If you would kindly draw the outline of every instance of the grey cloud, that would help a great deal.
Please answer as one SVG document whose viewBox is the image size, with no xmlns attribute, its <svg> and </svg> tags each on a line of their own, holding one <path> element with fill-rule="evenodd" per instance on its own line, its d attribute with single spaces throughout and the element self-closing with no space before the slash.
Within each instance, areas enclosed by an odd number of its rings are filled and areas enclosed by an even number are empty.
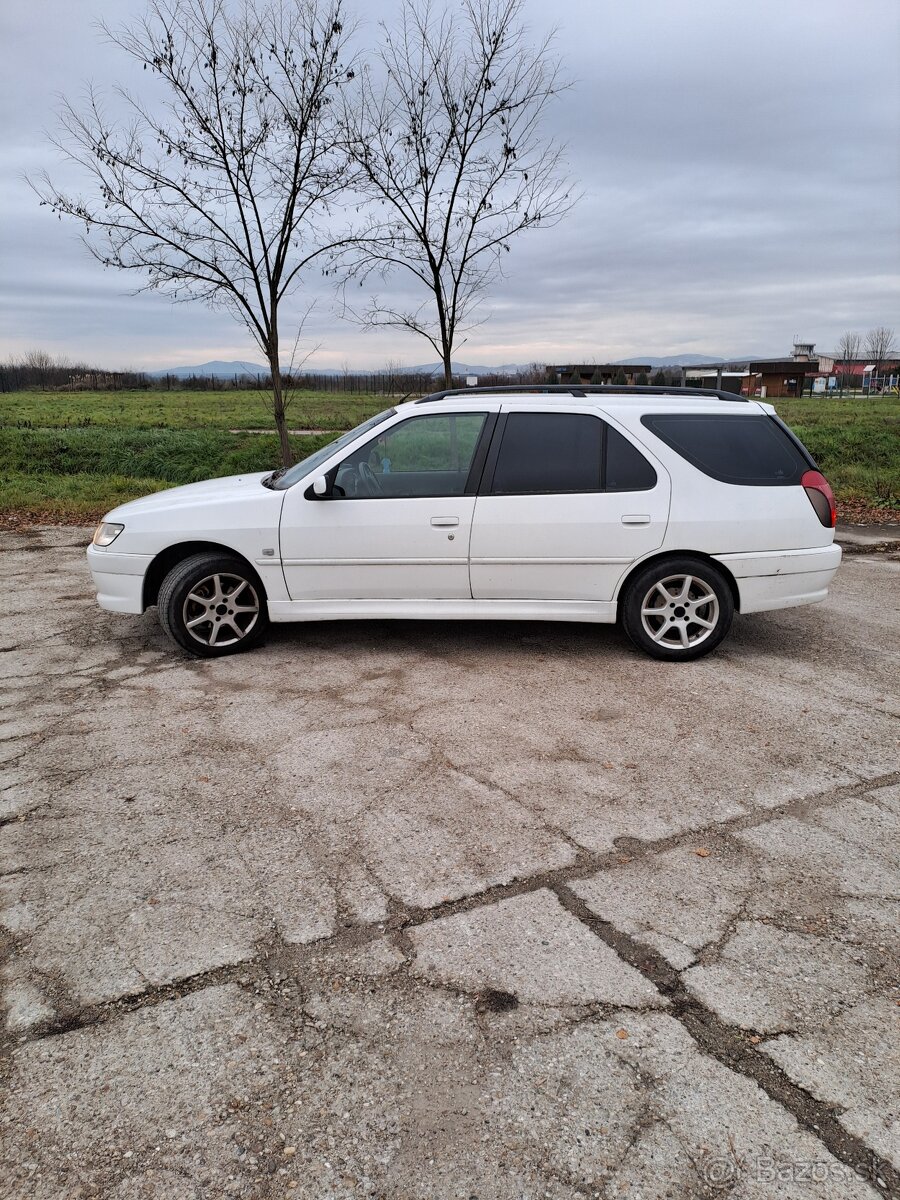
<svg viewBox="0 0 900 1200">
<path fill-rule="evenodd" d="M 627 5 L 565 0 L 550 6 L 531 0 L 530 19 L 537 35 L 558 22 L 556 47 L 573 82 L 548 117 L 549 129 L 568 143 L 572 173 L 584 197 L 559 227 L 520 238 L 484 304 L 485 323 L 473 331 L 459 357 L 496 362 L 689 350 L 726 353 L 783 351 L 796 331 L 828 348 L 845 328 L 900 323 L 897 136 L 900 131 L 900 82 L 894 61 L 900 16 L 895 0 L 827 0 L 635 0 Z M 4 134 L 0 150 L 0 202 L 4 213 L 0 286 L 0 354 L 34 344 L 122 366 L 252 356 L 251 340 L 227 316 L 196 306 L 174 308 L 161 296 L 126 297 L 133 281 L 101 271 L 77 243 L 77 230 L 51 220 L 17 178 L 22 169 L 55 162 L 39 131 L 51 124 L 56 91 L 77 95 L 86 77 L 107 86 L 120 75 L 124 62 L 97 35 L 85 13 L 117 21 L 142 8 L 138 0 L 37 0 L 3 16 L 7 66 L 0 87 Z M 304 292 L 318 300 L 307 329 L 309 344 L 323 344 L 315 361 L 324 366 L 377 366 L 392 358 L 412 362 L 434 358 L 426 343 L 396 334 L 365 335 L 334 317 L 331 287 L 314 275 Z M 376 17 L 394 8 L 387 0 L 366 5 L 363 35 L 372 37 Z M 305 297 L 295 298 L 292 313 L 303 311 Z M 384 286 L 404 294 L 400 280 Z"/>
</svg>

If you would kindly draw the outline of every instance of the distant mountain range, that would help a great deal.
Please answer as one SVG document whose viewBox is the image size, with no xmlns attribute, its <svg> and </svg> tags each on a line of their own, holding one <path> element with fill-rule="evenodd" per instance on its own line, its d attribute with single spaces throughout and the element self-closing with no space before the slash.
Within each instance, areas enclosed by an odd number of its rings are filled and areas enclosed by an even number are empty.
<svg viewBox="0 0 900 1200">
<path fill-rule="evenodd" d="M 269 368 L 260 364 L 243 360 L 226 361 L 215 360 L 200 364 L 175 367 L 145 373 L 152 378 L 162 378 L 168 376 L 181 379 L 192 377 L 228 378 L 245 375 L 267 375 Z M 517 374 L 530 368 L 530 364 L 506 364 L 498 366 L 474 365 L 454 362 L 451 368 L 456 375 L 479 374 Z M 438 376 L 443 373 L 443 363 L 426 364 L 391 368 L 394 374 Z M 316 375 L 337 376 L 347 373 L 388 373 L 384 367 L 377 371 L 345 371 L 341 369 L 308 367 L 305 373 Z"/>
<path fill-rule="evenodd" d="M 268 375 L 268 366 L 244 360 L 215 360 L 204 363 L 146 372 L 150 378 L 170 377 L 184 379 L 191 377 L 230 378 L 237 376 Z M 661 356 L 634 355 L 614 361 L 611 365 L 646 364 L 653 369 L 670 366 L 680 366 L 699 363 L 720 363 L 740 360 L 732 358 L 726 360 L 719 356 L 698 353 Z M 454 362 L 451 367 L 456 376 L 515 375 L 530 371 L 532 364 L 510 363 L 495 366 Z M 440 376 L 444 370 L 441 362 L 392 368 L 394 374 Z M 308 373 L 314 375 L 339 376 L 348 372 L 336 369 L 308 368 Z M 351 371 L 348 373 L 388 373 L 384 367 L 377 371 Z"/>
<path fill-rule="evenodd" d="M 242 360 L 229 361 L 215 360 L 201 364 L 175 367 L 167 369 L 145 372 L 151 378 L 162 378 L 168 376 L 183 379 L 193 376 L 212 378 L 230 378 L 236 375 L 268 375 L 268 367 Z"/>
<path fill-rule="evenodd" d="M 640 364 L 647 364 L 654 368 L 670 366 L 678 366 L 704 363 L 718 363 L 727 361 L 719 356 L 698 354 L 684 354 L 664 356 L 650 356 L 637 354 L 628 358 L 614 360 L 613 365 Z"/>
<path fill-rule="evenodd" d="M 506 364 L 495 366 L 451 362 L 451 368 L 454 375 L 510 375 L 519 374 L 531 369 L 532 364 Z M 443 363 L 432 363 L 406 367 L 398 367 L 395 373 L 417 375 L 437 376 L 443 374 Z"/>
</svg>

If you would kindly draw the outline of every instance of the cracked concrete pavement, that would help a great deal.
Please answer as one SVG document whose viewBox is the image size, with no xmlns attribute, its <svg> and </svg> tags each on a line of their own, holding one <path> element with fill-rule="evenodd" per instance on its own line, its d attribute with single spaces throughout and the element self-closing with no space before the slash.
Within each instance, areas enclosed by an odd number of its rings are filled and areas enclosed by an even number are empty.
<svg viewBox="0 0 900 1200">
<path fill-rule="evenodd" d="M 378 622 L 279 627 L 256 653 L 208 663 L 187 660 L 165 641 L 152 611 L 137 619 L 101 613 L 93 603 L 79 529 L 0 534 L 7 602 L 0 620 L 0 990 L 4 1003 L 0 1090 L 0 1199 L 207 1200 L 222 1197 L 383 1197 L 387 1200 L 762 1197 L 856 1198 L 900 1195 L 900 921 L 899 562 L 865 553 L 845 562 L 825 605 L 741 619 L 718 655 L 681 667 L 637 656 L 615 628 L 555 625 Z"/>
</svg>

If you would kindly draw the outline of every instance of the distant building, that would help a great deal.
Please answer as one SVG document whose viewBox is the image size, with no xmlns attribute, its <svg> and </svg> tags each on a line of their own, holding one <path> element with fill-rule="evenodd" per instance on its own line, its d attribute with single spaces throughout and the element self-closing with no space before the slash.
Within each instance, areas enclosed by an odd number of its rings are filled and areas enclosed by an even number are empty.
<svg viewBox="0 0 900 1200">
<path fill-rule="evenodd" d="M 817 359 L 796 360 L 792 358 L 751 361 L 748 367 L 749 378 L 747 391 L 749 395 L 770 398 L 792 397 L 802 395 L 808 386 L 812 388 L 812 380 L 820 374 L 819 363 Z"/>
<path fill-rule="evenodd" d="M 841 386 L 851 389 L 871 390 L 875 392 L 896 390 L 900 385 L 900 360 L 895 356 L 882 362 L 876 373 L 876 365 L 867 358 L 835 361 L 834 372 Z"/>
<path fill-rule="evenodd" d="M 750 361 L 748 367 L 750 375 L 748 391 L 750 395 L 763 396 L 768 398 L 797 396 L 816 390 L 815 380 L 819 378 L 827 380 L 834 370 L 834 357 L 822 355 L 815 356 L 815 344 L 795 342 L 791 358 Z M 826 384 L 820 386 L 818 390 L 825 390 Z"/>
<path fill-rule="evenodd" d="M 684 368 L 684 386 L 689 387 L 700 387 L 738 393 L 746 392 L 749 373 L 748 369 L 733 369 L 720 364 L 700 364 Z"/>
<path fill-rule="evenodd" d="M 547 367 L 547 382 L 554 384 L 594 384 L 609 385 L 614 383 L 620 372 L 624 375 L 626 385 L 635 385 L 639 376 L 646 376 L 648 381 L 652 368 L 649 364 L 571 364 Z"/>
<path fill-rule="evenodd" d="M 816 390 L 824 390 L 834 369 L 834 358 L 822 355 L 816 356 L 814 343 L 795 342 L 791 356 L 783 358 L 736 361 L 715 364 L 703 363 L 684 366 L 685 383 L 700 386 L 713 386 L 755 397 L 774 398 L 797 396 Z M 826 384 L 816 385 L 816 379 L 826 379 Z"/>
</svg>

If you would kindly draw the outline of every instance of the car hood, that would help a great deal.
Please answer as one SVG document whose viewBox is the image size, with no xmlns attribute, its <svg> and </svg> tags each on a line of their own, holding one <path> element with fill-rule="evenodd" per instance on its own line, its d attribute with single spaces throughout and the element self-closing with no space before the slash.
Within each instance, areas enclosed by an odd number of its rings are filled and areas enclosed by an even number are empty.
<svg viewBox="0 0 900 1200">
<path fill-rule="evenodd" d="M 104 519 L 113 522 L 127 523 L 129 518 L 139 515 L 197 507 L 237 499 L 249 493 L 256 497 L 277 496 L 281 498 L 284 493 L 274 493 L 264 488 L 261 481 L 272 472 L 263 472 L 225 477 L 172 488 L 128 502 L 110 511 Z"/>
</svg>

